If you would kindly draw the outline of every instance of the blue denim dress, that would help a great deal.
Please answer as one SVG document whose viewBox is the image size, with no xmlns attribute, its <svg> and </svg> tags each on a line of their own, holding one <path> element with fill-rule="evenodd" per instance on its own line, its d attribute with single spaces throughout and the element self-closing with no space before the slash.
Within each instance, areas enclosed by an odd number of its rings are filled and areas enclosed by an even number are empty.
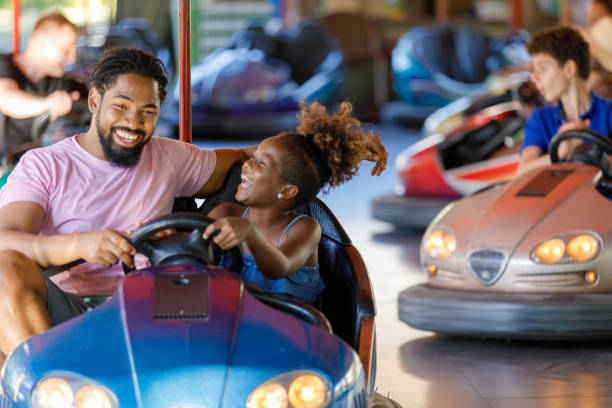
<svg viewBox="0 0 612 408">
<path fill-rule="evenodd" d="M 242 280 L 247 283 L 253 284 L 264 291 L 280 293 L 288 293 L 305 302 L 312 304 L 325 286 L 320 276 L 318 264 L 314 266 L 305 266 L 284 278 L 276 279 L 268 279 L 260 272 L 256 265 L 254 258 L 249 254 L 243 254 L 244 264 L 241 274 Z M 284 237 L 293 224 L 306 215 L 299 215 L 290 222 L 284 230 L 279 240 L 278 247 L 280 248 Z M 249 208 L 247 208 L 242 217 L 245 218 Z"/>
</svg>

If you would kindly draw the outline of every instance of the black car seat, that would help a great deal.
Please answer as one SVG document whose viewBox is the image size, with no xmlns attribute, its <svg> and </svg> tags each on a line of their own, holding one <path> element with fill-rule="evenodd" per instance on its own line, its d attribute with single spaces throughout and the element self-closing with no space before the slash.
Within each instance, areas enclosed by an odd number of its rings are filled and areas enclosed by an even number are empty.
<svg viewBox="0 0 612 408">
<path fill-rule="evenodd" d="M 411 30 L 410 34 L 414 40 L 413 44 L 412 53 L 415 60 L 432 72 L 442 74 L 454 80 L 465 83 L 477 83 L 483 81 L 489 73 L 486 65 L 486 61 L 490 53 L 491 38 L 477 31 L 447 24 L 428 27 L 419 27 Z"/>
<path fill-rule="evenodd" d="M 322 234 L 318 249 L 320 274 L 325 284 L 325 288 L 317 300 L 315 304 L 330 321 L 334 333 L 351 345 L 354 349 L 358 351 L 367 373 L 370 365 L 374 344 L 374 317 L 376 313 L 372 288 L 364 261 L 339 222 L 332 212 L 318 197 L 313 200 L 297 208 L 296 212 L 310 216 L 317 220 L 321 226 Z"/>
</svg>

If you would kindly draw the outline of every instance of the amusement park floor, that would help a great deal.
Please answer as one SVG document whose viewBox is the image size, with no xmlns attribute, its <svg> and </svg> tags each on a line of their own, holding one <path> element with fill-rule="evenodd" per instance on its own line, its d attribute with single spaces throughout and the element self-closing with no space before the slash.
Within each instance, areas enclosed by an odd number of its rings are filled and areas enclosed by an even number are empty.
<svg viewBox="0 0 612 408">
<path fill-rule="evenodd" d="M 373 284 L 377 309 L 376 323 L 378 360 L 376 384 L 378 392 L 394 399 L 404 407 L 417 408 L 583 408 L 612 407 L 612 342 L 566 343 L 487 340 L 443 336 L 410 328 L 397 319 L 397 294 L 405 288 L 424 281 L 425 277 L 419 267 L 418 248 L 422 231 L 397 231 L 390 225 L 373 219 L 370 214 L 371 201 L 376 197 L 392 192 L 398 180 L 394 168 L 394 160 L 402 150 L 420 138 L 420 130 L 382 126 L 374 128 L 389 152 L 389 167 L 379 178 L 370 176 L 371 165 L 364 164 L 357 178 L 322 197 L 341 222 L 365 260 Z M 255 144 L 256 140 L 195 140 L 199 146 L 209 148 L 234 147 Z"/>
</svg>

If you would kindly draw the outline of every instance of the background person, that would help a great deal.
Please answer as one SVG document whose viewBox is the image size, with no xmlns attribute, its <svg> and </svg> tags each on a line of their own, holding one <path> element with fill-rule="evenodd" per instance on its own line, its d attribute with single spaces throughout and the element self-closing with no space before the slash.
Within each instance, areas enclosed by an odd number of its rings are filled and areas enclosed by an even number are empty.
<svg viewBox="0 0 612 408">
<path fill-rule="evenodd" d="M 523 141 L 517 175 L 535 167 L 551 164 L 547 154 L 551 139 L 557 134 L 574 129 L 590 129 L 606 136 L 610 135 L 612 126 L 612 106 L 610 102 L 592 93 L 587 82 L 590 71 L 589 58 L 589 46 L 578 31 L 568 27 L 559 27 L 541 33 L 533 37 L 526 47 L 533 58 L 531 80 L 548 103 L 556 104 L 535 109 L 524 127 L 525 137 Z M 558 153 L 561 159 L 566 158 L 573 147 L 582 142 L 578 140 L 566 140 L 560 145 Z"/>
<path fill-rule="evenodd" d="M 41 17 L 36 23 L 25 50 L 17 54 L 0 54 L 0 156 L 4 156 L 17 146 L 31 141 L 34 118 L 49 111 L 51 121 L 70 112 L 73 104 L 80 96 L 79 89 L 85 89 L 77 81 L 63 78 L 65 66 L 75 61 L 79 29 L 60 13 L 53 13 Z"/>
<path fill-rule="evenodd" d="M 605 98 L 612 98 L 612 43 L 610 40 L 612 36 L 612 0 L 593 0 L 588 10 L 588 28 L 578 26 L 577 28 L 589 44 L 589 49 L 592 57 L 591 62 L 591 74 L 589 78 L 589 87 L 597 94 Z"/>
</svg>

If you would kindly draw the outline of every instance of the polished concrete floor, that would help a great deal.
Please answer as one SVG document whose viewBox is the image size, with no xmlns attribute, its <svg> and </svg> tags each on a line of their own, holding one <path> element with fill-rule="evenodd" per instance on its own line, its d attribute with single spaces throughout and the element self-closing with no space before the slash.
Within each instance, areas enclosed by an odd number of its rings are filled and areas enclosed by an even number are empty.
<svg viewBox="0 0 612 408">
<path fill-rule="evenodd" d="M 581 408 L 612 407 L 612 342 L 561 343 L 467 339 L 436 335 L 411 328 L 397 319 L 397 294 L 408 286 L 424 281 L 425 277 L 419 266 L 418 249 L 421 233 L 417 231 L 397 231 L 390 225 L 372 219 L 370 215 L 370 200 L 380 195 L 390 193 L 398 181 L 392 164 L 399 152 L 419 139 L 419 131 L 384 126 L 375 128 L 390 154 L 389 169 L 379 177 L 370 177 L 370 164 L 364 164 L 357 178 L 322 197 L 338 217 L 364 258 L 373 284 L 377 307 L 377 390 L 384 395 L 388 395 L 406 407 L 417 408 L 448 408 L 452 407 L 481 408 Z M 246 145 L 255 141 L 227 141 L 199 141 L 198 145 L 213 148 Z"/>
</svg>

